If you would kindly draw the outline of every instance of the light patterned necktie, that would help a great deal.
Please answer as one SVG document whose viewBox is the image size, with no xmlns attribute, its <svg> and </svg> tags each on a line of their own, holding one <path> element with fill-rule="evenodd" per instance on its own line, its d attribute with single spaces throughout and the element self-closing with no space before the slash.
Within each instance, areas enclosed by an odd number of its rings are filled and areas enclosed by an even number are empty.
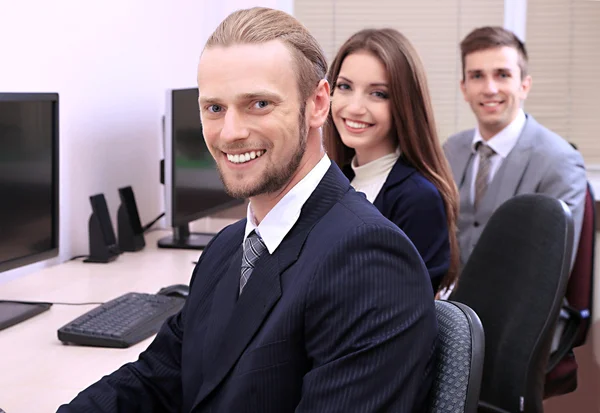
<svg viewBox="0 0 600 413">
<path fill-rule="evenodd" d="M 266 250 L 266 246 L 262 240 L 254 230 L 248 235 L 244 243 L 239 290 L 239 294 L 241 295 L 242 291 L 249 279 L 254 268 L 256 262 L 261 255 Z"/>
<path fill-rule="evenodd" d="M 474 207 L 476 210 L 486 191 L 489 182 L 490 166 L 490 158 L 495 152 L 493 149 L 483 142 L 479 142 L 477 149 L 479 156 L 479 164 L 475 184 L 475 194 Z"/>
</svg>

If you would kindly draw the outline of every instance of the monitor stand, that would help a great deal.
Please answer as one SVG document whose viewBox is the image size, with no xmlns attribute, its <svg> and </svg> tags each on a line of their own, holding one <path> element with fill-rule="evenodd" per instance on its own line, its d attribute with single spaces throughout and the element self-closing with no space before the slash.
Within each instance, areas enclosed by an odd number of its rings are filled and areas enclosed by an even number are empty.
<svg viewBox="0 0 600 413">
<path fill-rule="evenodd" d="M 187 224 L 173 228 L 173 235 L 171 236 L 164 237 L 158 240 L 157 244 L 159 248 L 190 249 L 200 250 L 205 248 L 210 241 L 216 234 L 214 233 L 191 233 L 188 224 Z"/>
</svg>

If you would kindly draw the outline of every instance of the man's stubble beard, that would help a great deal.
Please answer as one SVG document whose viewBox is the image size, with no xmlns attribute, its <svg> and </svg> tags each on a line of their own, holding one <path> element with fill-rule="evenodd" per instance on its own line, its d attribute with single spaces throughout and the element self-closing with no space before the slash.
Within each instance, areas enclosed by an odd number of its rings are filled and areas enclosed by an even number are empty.
<svg viewBox="0 0 600 413">
<path fill-rule="evenodd" d="M 298 118 L 299 124 L 299 134 L 298 138 L 299 144 L 296 151 L 289 162 L 284 164 L 279 167 L 271 165 L 268 165 L 257 185 L 253 187 L 237 188 L 233 188 L 226 183 L 223 172 L 217 162 L 217 168 L 226 193 L 230 196 L 237 199 L 244 199 L 254 197 L 260 195 L 274 193 L 280 190 L 287 185 L 297 170 L 301 162 L 306 150 L 308 134 L 308 129 L 305 122 L 306 118 L 305 111 L 306 103 L 303 103 L 300 109 Z"/>
</svg>

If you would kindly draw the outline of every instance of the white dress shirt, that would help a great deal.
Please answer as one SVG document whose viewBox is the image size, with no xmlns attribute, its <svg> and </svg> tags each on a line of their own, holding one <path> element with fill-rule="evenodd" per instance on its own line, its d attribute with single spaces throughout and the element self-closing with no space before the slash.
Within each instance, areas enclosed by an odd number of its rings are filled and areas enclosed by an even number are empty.
<svg viewBox="0 0 600 413">
<path fill-rule="evenodd" d="M 331 162 L 326 153 L 313 169 L 284 196 L 267 214 L 257 227 L 252 208 L 252 203 L 249 204 L 247 210 L 247 221 L 245 231 L 244 242 L 253 229 L 262 238 L 270 255 L 274 252 L 297 221 L 300 215 L 303 206 L 319 184 L 331 165 Z"/>
<path fill-rule="evenodd" d="M 490 166 L 488 178 L 488 183 L 490 183 L 504 160 L 509 154 L 516 144 L 521 133 L 525 125 L 526 117 L 523 110 L 521 108 L 516 118 L 502 130 L 491 138 L 486 143 L 483 139 L 478 128 L 476 129 L 472 143 L 472 150 L 474 154 L 474 159 L 471 183 L 470 198 L 471 204 L 474 204 L 475 194 L 475 183 L 479 165 L 479 155 L 476 149 L 479 142 L 484 142 L 496 152 L 490 158 Z"/>
<path fill-rule="evenodd" d="M 389 154 L 360 166 L 356 166 L 356 157 L 352 158 L 351 166 L 355 175 L 351 184 L 356 191 L 364 193 L 369 201 L 373 203 L 379 193 L 394 165 L 397 161 L 400 155 L 400 151 L 398 148 L 396 152 Z"/>
</svg>

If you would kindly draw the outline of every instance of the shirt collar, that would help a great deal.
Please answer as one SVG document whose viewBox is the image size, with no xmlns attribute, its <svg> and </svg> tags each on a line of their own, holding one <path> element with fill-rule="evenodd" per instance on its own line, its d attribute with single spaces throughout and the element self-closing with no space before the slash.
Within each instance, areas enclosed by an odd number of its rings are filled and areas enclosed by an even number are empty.
<svg viewBox="0 0 600 413">
<path fill-rule="evenodd" d="M 500 155 L 502 158 L 506 158 L 517 142 L 526 123 L 526 117 L 523 110 L 521 108 L 516 117 L 512 122 L 485 143 L 492 148 L 496 154 Z M 480 133 L 479 128 L 476 128 L 471 147 L 473 152 L 476 153 L 477 144 L 484 141 Z"/>
<path fill-rule="evenodd" d="M 313 169 L 286 194 L 267 214 L 257 227 L 252 210 L 251 202 L 248 206 L 247 211 L 247 218 L 244 241 L 254 229 L 264 242 L 270 255 L 274 252 L 297 221 L 300 215 L 303 206 L 319 184 L 331 165 L 331 162 L 326 153 Z"/>
</svg>

